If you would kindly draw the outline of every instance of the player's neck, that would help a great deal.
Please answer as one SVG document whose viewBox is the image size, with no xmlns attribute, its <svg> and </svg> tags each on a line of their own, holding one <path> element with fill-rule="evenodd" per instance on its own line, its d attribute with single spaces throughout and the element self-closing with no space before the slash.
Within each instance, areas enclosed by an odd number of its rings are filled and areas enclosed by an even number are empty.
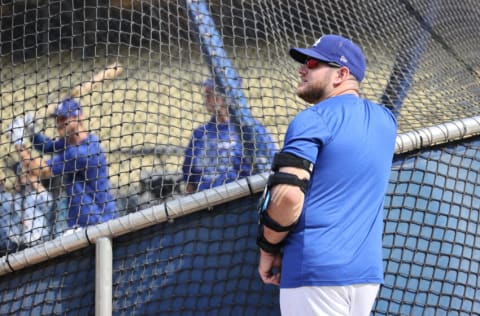
<svg viewBox="0 0 480 316">
<path fill-rule="evenodd" d="M 359 86 L 357 81 L 353 80 L 346 80 L 348 81 L 344 81 L 341 85 L 336 86 L 331 92 L 328 98 L 341 95 L 352 94 L 356 96 L 360 96 Z"/>
</svg>

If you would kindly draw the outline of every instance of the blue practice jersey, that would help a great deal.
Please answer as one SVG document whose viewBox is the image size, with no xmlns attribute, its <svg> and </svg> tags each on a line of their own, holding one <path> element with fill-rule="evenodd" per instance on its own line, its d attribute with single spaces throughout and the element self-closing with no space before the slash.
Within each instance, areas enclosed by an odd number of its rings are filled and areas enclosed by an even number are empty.
<svg viewBox="0 0 480 316">
<path fill-rule="evenodd" d="M 185 153 L 185 158 L 182 169 L 184 180 L 189 183 L 197 184 L 197 191 L 207 189 L 231 182 L 242 177 L 250 175 L 251 169 L 251 162 L 247 159 L 243 157 L 242 144 L 241 139 L 233 124 L 227 123 L 221 123 L 217 124 L 214 117 L 208 123 L 194 130 L 193 134 Z"/>
<path fill-rule="evenodd" d="M 254 127 L 257 138 L 257 141 L 262 141 L 264 146 L 256 148 L 251 151 L 256 153 L 255 162 L 253 162 L 251 157 L 244 156 L 243 143 L 238 131 L 231 122 L 217 124 L 214 116 L 208 123 L 195 129 L 185 153 L 185 158 L 182 169 L 184 181 L 197 185 L 197 191 L 204 190 L 228 183 L 241 178 L 252 175 L 255 172 L 263 172 L 269 170 L 273 157 L 277 150 L 275 143 L 263 125 L 258 124 Z M 254 164 L 257 170 L 253 169 Z"/>
<path fill-rule="evenodd" d="M 105 155 L 98 139 L 95 135 L 91 134 L 78 145 L 68 145 L 63 138 L 55 142 L 40 134 L 36 134 L 33 140 L 35 148 L 47 153 L 53 153 L 55 156 L 47 162 L 54 176 L 62 175 L 64 184 L 66 188 L 68 210 L 68 223 L 69 227 L 94 225 L 116 217 L 115 212 L 115 203 L 111 194 L 110 187 L 107 162 Z"/>
<path fill-rule="evenodd" d="M 383 221 L 383 203 L 390 173 L 395 144 L 397 124 L 394 115 L 387 109 L 373 102 L 349 94 L 329 98 L 299 113 L 289 126 L 282 151 L 293 154 L 313 162 L 315 166 L 305 198 L 304 207 L 297 226 L 286 238 L 283 258 L 281 287 L 288 288 L 303 286 L 330 286 L 366 283 L 383 283 L 382 243 Z"/>
</svg>

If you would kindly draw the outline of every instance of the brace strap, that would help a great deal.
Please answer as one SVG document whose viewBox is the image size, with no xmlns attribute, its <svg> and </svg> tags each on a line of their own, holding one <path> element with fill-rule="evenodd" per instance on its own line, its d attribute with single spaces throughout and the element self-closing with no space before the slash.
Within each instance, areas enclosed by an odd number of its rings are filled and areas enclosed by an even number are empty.
<svg viewBox="0 0 480 316">
<path fill-rule="evenodd" d="M 283 242 L 277 243 L 278 244 L 273 244 L 266 240 L 264 236 L 264 232 L 263 225 L 259 225 L 258 228 L 258 232 L 257 236 L 256 243 L 261 249 L 269 253 L 274 254 L 279 253 L 283 247 Z"/>
<path fill-rule="evenodd" d="M 301 189 L 304 194 L 305 194 L 308 187 L 309 181 L 310 180 L 304 179 L 300 179 L 295 175 L 288 173 L 280 172 L 276 172 L 270 176 L 267 184 L 268 188 L 271 188 L 276 185 L 281 184 L 287 184 L 297 186 Z"/>
<path fill-rule="evenodd" d="M 299 157 L 293 154 L 281 152 L 276 154 L 275 155 L 272 164 L 271 170 L 275 172 L 278 171 L 282 167 L 294 167 L 303 169 L 307 171 L 311 174 L 313 172 L 314 164 L 307 160 Z"/>
</svg>

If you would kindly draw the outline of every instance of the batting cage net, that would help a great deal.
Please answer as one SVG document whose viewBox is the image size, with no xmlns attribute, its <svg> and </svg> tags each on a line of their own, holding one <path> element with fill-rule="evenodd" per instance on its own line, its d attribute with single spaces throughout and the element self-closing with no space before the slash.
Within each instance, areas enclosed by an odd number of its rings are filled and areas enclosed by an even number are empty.
<svg viewBox="0 0 480 316">
<path fill-rule="evenodd" d="M 368 64 L 361 94 L 390 108 L 398 117 L 399 133 L 385 205 L 384 249 L 385 279 L 372 313 L 376 315 L 480 315 L 479 269 L 480 265 L 479 215 L 480 203 L 480 54 L 480 13 L 477 1 L 387 0 L 358 1 L 246 0 L 38 1 L 2 1 L 0 39 L 1 76 L 0 201 L 0 314 L 85 315 L 110 311 L 116 315 L 180 314 L 185 315 L 279 315 L 277 287 L 263 285 L 257 273 L 258 250 L 255 244 L 258 197 L 266 181 L 273 154 L 281 148 L 287 125 L 298 112 L 309 106 L 295 95 L 299 65 L 289 57 L 289 47 L 311 47 L 322 34 L 337 33 L 353 39 L 364 49 Z M 93 201 L 81 200 L 72 216 L 71 194 L 91 192 L 109 206 L 110 214 L 82 213 Z M 63 135 L 88 135 L 88 139 L 69 157 Z M 80 169 L 96 185 L 69 186 Z M 62 168 L 45 177 L 43 165 L 63 159 Z M 229 118 L 229 124 L 213 124 L 211 108 Z M 68 110 L 81 120 L 63 121 L 51 116 Z"/>
</svg>

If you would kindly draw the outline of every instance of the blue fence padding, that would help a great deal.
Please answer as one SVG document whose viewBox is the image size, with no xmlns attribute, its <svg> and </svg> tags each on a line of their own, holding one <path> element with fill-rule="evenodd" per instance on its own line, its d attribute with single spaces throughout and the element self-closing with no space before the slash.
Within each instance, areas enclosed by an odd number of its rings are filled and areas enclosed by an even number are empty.
<svg viewBox="0 0 480 316">
<path fill-rule="evenodd" d="M 133 312 L 143 315 L 153 311 L 160 313 L 188 315 L 218 315 L 222 314 L 235 315 L 278 315 L 278 289 L 272 286 L 263 285 L 257 273 L 258 250 L 255 243 L 257 215 L 255 208 L 258 196 L 225 205 L 212 211 L 204 211 L 180 218 L 172 223 L 167 223 L 130 235 L 115 239 L 114 258 L 124 258 L 114 263 L 114 285 L 115 309 L 119 315 L 129 315 Z M 132 240 L 136 240 L 137 252 L 131 251 Z"/>
<path fill-rule="evenodd" d="M 0 315 L 94 315 L 95 289 L 95 250 L 92 246 L 76 252 L 30 268 L 16 272 L 0 278 Z"/>
<path fill-rule="evenodd" d="M 425 151 L 419 155 L 396 161 L 392 169 L 386 204 L 384 237 L 385 279 L 376 308 L 380 314 L 411 315 L 469 315 L 474 311 L 480 312 L 480 295 L 478 291 L 480 262 L 480 238 L 478 234 L 480 218 L 480 185 L 477 181 L 480 177 L 480 140 L 472 140 L 468 147 L 461 144 Z"/>
<path fill-rule="evenodd" d="M 385 283 L 380 290 L 373 315 L 479 315 L 480 307 L 479 275 L 480 267 L 480 239 L 478 235 L 480 219 L 480 138 L 461 144 L 454 144 L 441 148 L 434 148 L 395 159 L 385 201 L 384 255 Z M 257 273 L 258 251 L 255 242 L 257 223 L 256 207 L 258 195 L 219 206 L 211 211 L 202 211 L 114 239 L 113 244 L 113 315 L 279 315 L 278 288 L 262 283 Z M 0 315 L 62 314 L 73 315 L 90 315 L 94 314 L 95 258 L 94 245 L 90 247 L 14 273 L 0 277 Z"/>
</svg>

